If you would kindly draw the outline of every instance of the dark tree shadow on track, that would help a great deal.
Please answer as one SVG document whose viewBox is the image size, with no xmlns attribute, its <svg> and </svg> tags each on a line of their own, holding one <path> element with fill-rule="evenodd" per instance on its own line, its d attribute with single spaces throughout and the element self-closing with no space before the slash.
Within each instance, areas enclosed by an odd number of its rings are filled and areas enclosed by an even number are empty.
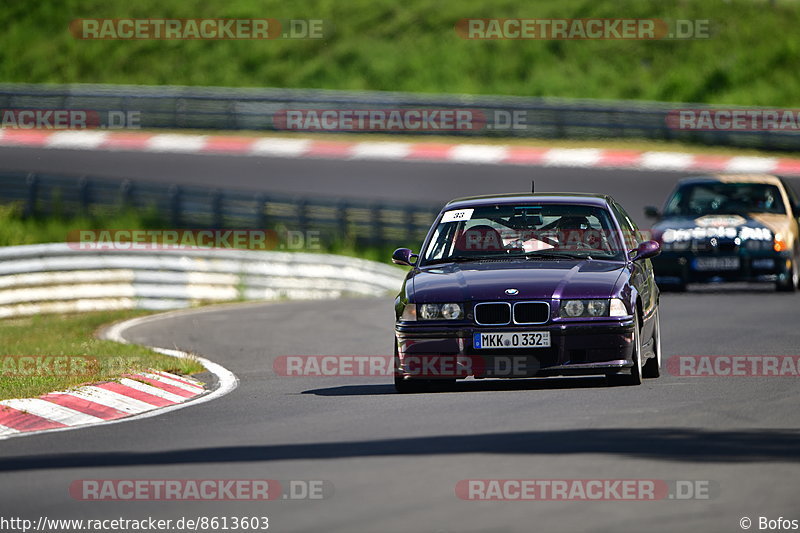
<svg viewBox="0 0 800 533">
<path fill-rule="evenodd" d="M 653 428 L 627 429 L 623 428 L 464 434 L 455 435 L 358 441 L 320 442 L 252 446 L 211 447 L 179 450 L 146 452 L 88 452 L 11 456 L 0 459 L 0 472 L 55 469 L 153 465 L 206 464 L 224 464 L 300 460 L 325 460 L 346 458 L 450 456 L 469 454 L 537 456 L 583 454 L 603 454 L 665 461 L 717 463 L 744 462 L 800 462 L 800 430 L 777 430 L 719 431 L 685 428 Z"/>
<path fill-rule="evenodd" d="M 428 392 L 433 393 L 457 392 L 459 393 L 470 392 L 513 391 L 545 390 L 587 388 L 605 388 L 607 385 L 604 377 L 597 377 L 563 378 L 509 379 L 461 380 L 456 383 L 432 387 Z M 303 391 L 302 394 L 309 394 L 321 396 L 361 396 L 397 394 L 392 384 L 369 384 L 367 385 L 353 385 L 314 389 Z"/>
</svg>

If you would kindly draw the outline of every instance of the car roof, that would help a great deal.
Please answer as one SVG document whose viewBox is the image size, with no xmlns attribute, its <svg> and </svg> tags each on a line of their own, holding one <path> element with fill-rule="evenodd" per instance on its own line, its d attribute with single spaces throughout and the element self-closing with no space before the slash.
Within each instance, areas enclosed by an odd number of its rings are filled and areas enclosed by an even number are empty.
<svg viewBox="0 0 800 533">
<path fill-rule="evenodd" d="M 680 185 L 720 182 L 729 183 L 760 183 L 781 186 L 782 182 L 780 178 L 774 175 L 760 174 L 719 174 L 717 175 L 691 177 L 682 179 L 677 183 Z"/>
<path fill-rule="evenodd" d="M 601 207 L 605 207 L 613 202 L 613 198 L 607 195 L 588 193 L 509 193 L 459 198 L 452 200 L 446 204 L 445 209 L 452 209 L 491 205 L 517 204 L 534 201 L 538 203 L 589 205 Z"/>
</svg>

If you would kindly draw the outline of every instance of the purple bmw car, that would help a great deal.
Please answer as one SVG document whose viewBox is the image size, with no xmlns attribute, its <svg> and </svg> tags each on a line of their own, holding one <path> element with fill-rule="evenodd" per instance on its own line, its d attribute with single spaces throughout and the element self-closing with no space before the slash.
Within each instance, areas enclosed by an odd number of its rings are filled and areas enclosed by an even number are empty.
<svg viewBox="0 0 800 533">
<path fill-rule="evenodd" d="M 605 375 L 611 383 L 640 384 L 643 378 L 659 377 L 661 356 L 658 304 L 659 296 L 650 259 L 660 253 L 657 241 L 643 241 L 637 227 L 625 210 L 609 196 L 577 193 L 513 194 L 464 198 L 451 201 L 441 211 L 426 237 L 419 255 L 404 247 L 393 252 L 393 263 L 412 267 L 396 300 L 395 385 L 398 392 L 417 392 L 462 378 L 517 378 L 562 375 Z"/>
</svg>

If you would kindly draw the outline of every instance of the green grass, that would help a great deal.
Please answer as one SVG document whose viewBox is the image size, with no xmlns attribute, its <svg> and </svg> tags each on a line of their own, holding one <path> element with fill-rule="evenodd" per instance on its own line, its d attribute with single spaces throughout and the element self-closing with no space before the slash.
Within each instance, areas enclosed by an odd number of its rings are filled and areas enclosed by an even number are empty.
<svg viewBox="0 0 800 533">
<path fill-rule="evenodd" d="M 800 78 L 797 74 L 797 59 L 800 52 L 800 2 L 753 0 L 620 0 L 608 3 L 591 0 L 554 0 L 535 2 L 520 0 L 406 0 L 314 0 L 290 2 L 243 0 L 187 0 L 168 2 L 153 0 L 45 0 L 38 2 L 6 2 L 0 5 L 0 80 L 11 82 L 60 83 L 115 83 L 386 90 L 590 98 L 634 99 L 752 105 L 797 106 L 800 98 Z M 327 20 L 334 30 L 322 40 L 213 41 L 84 41 L 73 38 L 67 29 L 71 20 L 79 18 L 307 18 Z M 453 28 L 459 18 L 618 18 L 711 19 L 711 39 L 656 41 L 608 40 L 570 41 L 499 40 L 478 41 L 460 39 Z"/>
<path fill-rule="evenodd" d="M 128 230 L 169 228 L 170 224 L 153 210 L 135 210 L 119 211 L 112 214 L 91 216 L 79 215 L 73 216 L 57 215 L 26 217 L 22 216 L 22 206 L 18 203 L 0 204 L 0 246 L 7 246 L 59 242 L 65 242 L 70 232 L 80 230 L 93 230 L 124 229 Z M 329 253 L 391 263 L 390 258 L 393 247 L 363 244 L 357 242 L 348 236 L 341 236 L 333 240 L 323 237 L 318 247 L 291 249 L 296 252 Z M 271 227 L 280 235 L 285 228 L 281 226 Z"/>
<path fill-rule="evenodd" d="M 0 320 L 0 370 L 0 399 L 34 397 L 54 390 L 63 390 L 83 384 L 116 379 L 122 374 L 139 370 L 154 369 L 186 375 L 202 372 L 204 367 L 192 359 L 179 359 L 159 354 L 141 346 L 121 344 L 96 338 L 93 333 L 102 325 L 142 315 L 144 311 L 116 311 L 63 315 L 42 315 L 31 317 Z M 54 371 L 52 365 L 37 373 L 20 375 L 17 361 L 7 356 L 79 356 L 85 365 L 72 367 L 80 371 Z"/>
<path fill-rule="evenodd" d="M 118 211 L 113 214 L 98 216 L 65 216 L 59 215 L 26 217 L 22 216 L 22 206 L 18 203 L 0 204 L 0 246 L 7 246 L 59 242 L 66 242 L 69 231 L 85 229 L 155 229 L 166 225 L 163 221 L 155 212 L 147 210 L 141 211 L 132 210 Z"/>
</svg>

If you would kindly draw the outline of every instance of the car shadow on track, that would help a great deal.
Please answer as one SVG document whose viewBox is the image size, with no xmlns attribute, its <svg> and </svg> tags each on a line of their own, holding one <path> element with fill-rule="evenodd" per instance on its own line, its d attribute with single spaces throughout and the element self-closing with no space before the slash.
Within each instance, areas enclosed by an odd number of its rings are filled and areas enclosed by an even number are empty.
<svg viewBox="0 0 800 533">
<path fill-rule="evenodd" d="M 587 388 L 603 388 L 607 385 L 604 377 L 582 377 L 578 378 L 550 378 L 528 379 L 505 379 L 471 380 L 458 381 L 454 384 L 450 384 L 432 387 L 428 392 L 442 393 L 455 392 L 461 393 L 468 392 L 515 391 L 545 390 Z M 392 384 L 369 384 L 367 385 L 350 385 L 306 390 L 301 393 L 322 396 L 361 396 L 397 394 Z"/>
<path fill-rule="evenodd" d="M 784 293 L 776 292 L 774 282 L 759 283 L 755 282 L 731 282 L 729 283 L 708 283 L 706 284 L 694 283 L 688 285 L 688 290 L 683 292 L 677 292 L 669 290 L 666 287 L 662 289 L 662 295 L 677 296 L 720 295 L 728 295 L 735 296 L 745 294 L 767 294 L 781 296 L 790 295 L 793 293 Z"/>
<path fill-rule="evenodd" d="M 327 460 L 343 458 L 449 456 L 467 454 L 540 456 L 565 456 L 575 454 L 603 454 L 665 461 L 717 463 L 746 462 L 800 462 L 800 430 L 770 429 L 717 431 L 697 428 L 668 427 L 664 428 L 595 428 L 543 431 L 499 432 L 383 439 L 234 446 L 200 447 L 191 449 L 139 452 L 81 452 L 7 456 L 0 459 L 0 472 L 35 470 L 127 466 L 195 464 L 225 464 L 301 460 Z"/>
</svg>

